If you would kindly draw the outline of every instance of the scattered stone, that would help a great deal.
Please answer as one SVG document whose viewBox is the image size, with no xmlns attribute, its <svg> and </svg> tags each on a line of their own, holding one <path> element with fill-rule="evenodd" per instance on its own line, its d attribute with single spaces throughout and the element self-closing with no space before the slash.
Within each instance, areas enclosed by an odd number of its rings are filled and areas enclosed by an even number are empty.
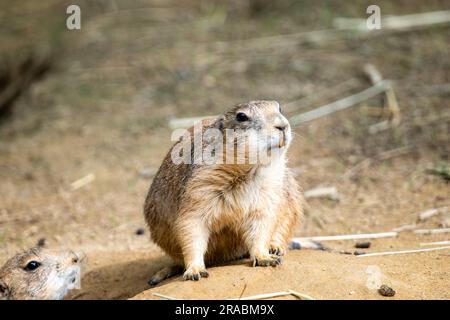
<svg viewBox="0 0 450 320">
<path fill-rule="evenodd" d="M 366 253 L 364 251 L 356 250 L 355 252 L 354 250 L 354 255 L 363 255 Z"/>
<path fill-rule="evenodd" d="M 37 245 L 39 247 L 44 247 L 46 244 L 46 239 L 44 238 L 40 238 L 37 242 L 36 246 Z"/>
<path fill-rule="evenodd" d="M 139 176 L 144 179 L 149 179 L 153 178 L 156 174 L 158 170 L 159 169 L 153 168 L 146 168 L 139 170 Z"/>
<path fill-rule="evenodd" d="M 24 179 L 25 179 L 29 181 L 31 181 L 35 179 L 34 175 L 32 175 L 34 174 L 30 172 L 26 172 L 24 175 Z"/>
<path fill-rule="evenodd" d="M 355 248 L 365 249 L 370 248 L 371 244 L 371 242 L 369 241 L 365 242 L 358 242 L 355 244 Z"/>
<path fill-rule="evenodd" d="M 341 254 L 352 255 L 353 253 L 349 251 L 340 251 Z"/>
<path fill-rule="evenodd" d="M 137 235 L 143 235 L 145 233 L 145 229 L 143 228 L 138 228 L 135 233 Z"/>
<path fill-rule="evenodd" d="M 341 200 L 336 187 L 318 187 L 320 188 L 316 188 L 308 190 L 304 192 L 304 197 L 307 198 L 327 198 L 331 200 L 337 201 Z"/>
<path fill-rule="evenodd" d="M 327 248 L 321 243 L 320 242 L 307 239 L 300 239 L 302 240 L 291 241 L 290 245 L 289 243 L 289 248 L 292 250 L 313 249 L 311 250 L 326 250 Z"/>
<path fill-rule="evenodd" d="M 383 296 L 390 297 L 394 296 L 396 292 L 395 291 L 395 290 L 390 287 L 386 285 L 382 285 L 378 290 L 379 294 Z"/>
<path fill-rule="evenodd" d="M 450 218 L 448 218 L 443 220 L 439 223 L 439 227 L 444 228 L 449 228 L 450 226 Z"/>
</svg>

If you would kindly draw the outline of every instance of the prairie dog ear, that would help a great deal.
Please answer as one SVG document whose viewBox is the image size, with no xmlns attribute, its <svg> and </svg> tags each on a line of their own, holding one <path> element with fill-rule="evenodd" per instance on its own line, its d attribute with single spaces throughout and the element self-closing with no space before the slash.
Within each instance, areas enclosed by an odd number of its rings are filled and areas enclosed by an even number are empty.
<svg viewBox="0 0 450 320">
<path fill-rule="evenodd" d="M 225 119 L 223 115 L 218 117 L 215 123 L 215 128 L 221 130 L 223 130 L 224 126 L 224 121 Z"/>
<path fill-rule="evenodd" d="M 3 279 L 0 278 L 0 300 L 8 300 L 10 296 L 10 292 L 9 288 L 6 283 L 5 283 Z"/>
</svg>

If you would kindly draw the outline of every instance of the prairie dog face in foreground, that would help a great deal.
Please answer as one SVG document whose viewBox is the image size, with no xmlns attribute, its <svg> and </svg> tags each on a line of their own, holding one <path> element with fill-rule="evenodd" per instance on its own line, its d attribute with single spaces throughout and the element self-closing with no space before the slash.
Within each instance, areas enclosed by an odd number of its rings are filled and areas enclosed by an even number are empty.
<svg viewBox="0 0 450 320">
<path fill-rule="evenodd" d="M 79 288 L 80 281 L 81 265 L 84 255 L 70 251 L 56 251 L 35 247 L 17 255 L 10 259 L 5 264 L 0 270 L 0 299 L 23 300 L 61 300 L 72 289 Z"/>
<path fill-rule="evenodd" d="M 236 144 L 242 143 L 246 139 L 244 142 L 248 150 L 260 153 L 266 151 L 272 155 L 276 154 L 283 155 L 287 149 L 292 139 L 291 129 L 288 121 L 281 112 L 281 108 L 278 102 L 274 101 L 251 101 L 251 102 L 237 105 L 221 117 L 218 121 L 218 125 L 228 135 L 227 131 L 232 131 L 236 138 Z"/>
</svg>

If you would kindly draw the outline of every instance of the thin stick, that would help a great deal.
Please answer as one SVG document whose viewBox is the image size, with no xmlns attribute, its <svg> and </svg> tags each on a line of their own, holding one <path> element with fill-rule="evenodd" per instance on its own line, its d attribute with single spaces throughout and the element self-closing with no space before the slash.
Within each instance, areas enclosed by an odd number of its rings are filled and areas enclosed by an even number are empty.
<svg viewBox="0 0 450 320">
<path fill-rule="evenodd" d="M 215 118 L 219 116 L 213 115 L 211 116 L 201 116 L 195 117 L 177 118 L 173 118 L 169 120 L 168 124 L 171 129 L 188 128 L 192 126 L 199 121 L 210 118 Z M 318 95 L 309 95 L 303 98 L 289 102 L 281 106 L 284 112 L 293 112 L 296 107 L 301 108 L 305 106 L 306 104 L 318 99 Z M 323 92 L 320 96 L 321 99 L 325 98 L 331 94 L 341 91 L 344 91 L 353 88 L 358 84 L 355 78 L 352 78 L 339 84 L 334 87 L 329 89 L 325 92 Z"/>
<path fill-rule="evenodd" d="M 450 11 L 435 11 L 433 12 L 429 12 L 416 14 L 397 16 L 387 16 L 383 18 L 382 27 L 383 30 L 409 30 L 417 28 L 421 28 L 436 24 L 449 23 L 450 21 Z M 352 18 L 337 18 L 333 21 L 333 25 L 338 29 L 343 29 L 347 30 L 352 29 L 363 32 L 367 32 L 371 31 L 367 28 L 366 19 Z"/>
<path fill-rule="evenodd" d="M 450 243 L 450 241 L 437 241 L 439 242 L 434 242 L 420 243 L 420 246 L 425 246 L 442 245 L 449 245 Z"/>
<path fill-rule="evenodd" d="M 339 195 L 337 190 L 335 186 L 331 187 L 321 187 L 308 190 L 304 192 L 305 199 L 306 198 L 315 198 L 326 197 L 332 200 L 339 200 Z"/>
<path fill-rule="evenodd" d="M 424 221 L 428 219 L 441 213 L 446 213 L 449 209 L 450 207 L 446 206 L 446 207 L 435 208 L 429 209 L 420 213 L 419 215 L 419 219 L 420 221 Z"/>
<path fill-rule="evenodd" d="M 423 229 L 415 230 L 414 233 L 419 234 L 435 234 L 444 233 L 448 233 L 450 232 L 450 228 L 440 228 L 436 229 Z"/>
<path fill-rule="evenodd" d="M 321 236 L 309 237 L 293 238 L 292 241 L 312 240 L 315 241 L 328 241 L 343 240 L 364 239 L 386 238 L 387 237 L 395 237 L 399 234 L 396 232 L 387 232 L 383 233 L 361 234 L 342 235 L 332 236 Z"/>
<path fill-rule="evenodd" d="M 291 295 L 291 293 L 289 292 L 283 291 L 285 292 L 279 292 L 264 294 L 262 294 L 251 296 L 246 297 L 229 299 L 230 300 L 253 300 L 266 299 L 271 298 L 284 296 Z"/>
<path fill-rule="evenodd" d="M 411 224 L 407 225 L 403 225 L 393 229 L 392 231 L 397 232 L 409 231 L 413 230 L 418 227 L 417 226 L 416 224 Z"/>
<path fill-rule="evenodd" d="M 83 187 L 87 185 L 95 180 L 95 175 L 91 173 L 82 178 L 75 181 L 71 183 L 71 190 L 74 191 Z"/>
<path fill-rule="evenodd" d="M 303 300 L 315 300 L 314 298 L 306 294 L 298 292 L 293 290 L 289 290 L 290 293 L 295 296 Z"/>
<path fill-rule="evenodd" d="M 162 298 L 168 300 L 178 300 L 178 299 L 173 297 L 157 293 L 153 293 L 151 294 L 160 298 Z"/>
<path fill-rule="evenodd" d="M 284 113 L 288 113 L 298 111 L 308 106 L 308 103 L 310 106 L 312 102 L 319 101 L 319 98 L 322 102 L 325 99 L 329 99 L 333 97 L 333 95 L 340 94 L 345 91 L 352 89 L 356 89 L 358 85 L 358 81 L 354 77 L 339 83 L 333 87 L 328 88 L 319 94 L 314 94 L 308 95 L 300 99 L 288 102 L 282 105 L 282 109 Z"/>
<path fill-rule="evenodd" d="M 255 295 L 241 298 L 237 298 L 229 299 L 230 300 L 254 300 L 265 299 L 284 296 L 291 295 L 292 295 L 302 300 L 315 300 L 314 298 L 306 294 L 291 290 L 286 291 L 272 293 Z"/>
<path fill-rule="evenodd" d="M 425 252 L 429 251 L 444 250 L 450 249 L 450 246 L 446 246 L 444 247 L 440 247 L 424 249 L 417 249 L 400 251 L 382 252 L 374 253 L 370 253 L 361 255 L 357 255 L 357 257 L 379 256 L 390 255 L 402 254 L 413 253 Z"/>
<path fill-rule="evenodd" d="M 240 297 L 239 295 L 239 299 L 241 299 L 247 287 L 247 283 L 245 283 L 245 284 L 242 291 L 241 292 Z"/>
<path fill-rule="evenodd" d="M 371 126 L 369 129 L 369 133 L 374 134 L 387 129 L 393 126 L 397 126 L 400 122 L 401 117 L 400 110 L 391 82 L 388 82 L 385 92 L 386 98 L 386 102 L 390 115 L 390 121 L 383 121 Z M 371 64 L 366 64 L 364 67 L 364 71 L 368 76 L 372 84 L 374 85 L 384 80 L 379 70 L 373 65 Z"/>
<path fill-rule="evenodd" d="M 366 64 L 363 69 L 369 78 L 372 84 L 375 84 L 383 80 L 383 78 L 380 72 L 374 65 L 370 64 Z"/>
<path fill-rule="evenodd" d="M 292 116 L 289 120 L 292 126 L 296 126 L 302 123 L 317 119 L 323 117 L 327 115 L 353 106 L 359 103 L 375 96 L 385 91 L 388 83 L 385 79 L 372 86 L 358 93 L 312 110 L 298 115 Z"/>
</svg>

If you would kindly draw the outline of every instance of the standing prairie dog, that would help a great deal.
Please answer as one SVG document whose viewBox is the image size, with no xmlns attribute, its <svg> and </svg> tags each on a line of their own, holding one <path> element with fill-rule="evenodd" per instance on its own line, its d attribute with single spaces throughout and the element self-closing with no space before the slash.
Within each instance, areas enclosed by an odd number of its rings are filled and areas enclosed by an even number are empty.
<svg viewBox="0 0 450 320">
<path fill-rule="evenodd" d="M 175 144 L 164 160 L 152 183 L 145 202 L 144 213 L 153 241 L 175 260 L 176 266 L 163 269 L 154 275 L 149 283 L 153 285 L 178 272 L 183 266 L 185 270 L 183 277 L 186 280 L 198 280 L 202 277 L 207 277 L 206 265 L 217 264 L 241 258 L 249 255 L 255 266 L 275 266 L 281 263 L 281 256 L 285 253 L 294 228 L 302 213 L 303 198 L 300 189 L 286 163 L 286 151 L 291 141 L 291 129 L 288 121 L 281 113 L 279 103 L 275 101 L 252 101 L 247 103 L 239 104 L 218 118 L 203 121 L 200 133 L 195 133 L 194 127 L 187 131 L 194 136 L 190 155 L 195 153 L 195 138 L 198 134 L 205 134 L 210 129 L 218 130 L 226 136 L 231 129 L 254 139 L 257 150 L 269 152 L 272 156 L 267 162 L 257 161 L 250 164 L 248 152 L 244 152 L 245 163 L 236 163 L 236 152 L 231 154 L 234 162 L 225 161 L 224 147 L 217 163 L 186 163 L 174 164 L 173 156 Z M 244 141 L 248 151 L 249 143 L 238 134 L 233 142 L 235 147 L 238 142 Z M 201 144 L 204 150 L 210 146 L 208 139 L 204 139 Z M 225 139 L 220 142 L 225 146 Z"/>
<path fill-rule="evenodd" d="M 80 266 L 84 258 L 84 254 L 70 251 L 53 251 L 39 247 L 35 247 L 18 254 L 6 262 L 4 266 L 0 268 L 0 300 L 4 299 L 9 300 L 61 300 L 71 289 L 75 289 L 79 284 L 80 278 Z"/>
</svg>

